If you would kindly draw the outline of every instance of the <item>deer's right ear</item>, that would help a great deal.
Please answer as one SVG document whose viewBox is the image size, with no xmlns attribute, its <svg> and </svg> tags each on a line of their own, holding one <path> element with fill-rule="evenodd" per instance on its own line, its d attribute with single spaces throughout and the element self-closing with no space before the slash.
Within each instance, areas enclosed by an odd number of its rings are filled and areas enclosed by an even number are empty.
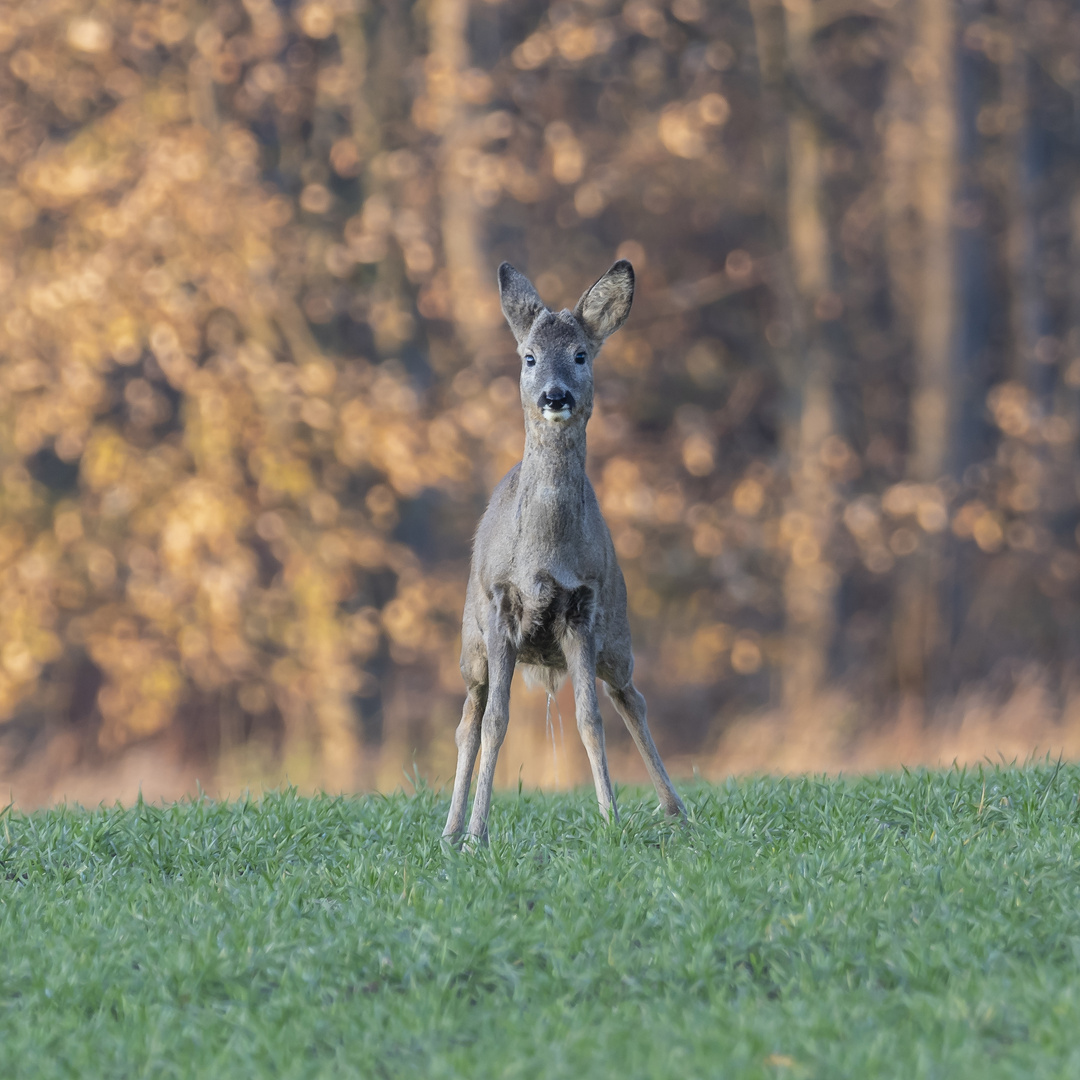
<svg viewBox="0 0 1080 1080">
<path fill-rule="evenodd" d="M 507 262 L 503 262 L 499 267 L 498 276 L 502 311 L 516 339 L 520 343 L 526 338 L 536 319 L 546 308 L 530 281 Z"/>
</svg>

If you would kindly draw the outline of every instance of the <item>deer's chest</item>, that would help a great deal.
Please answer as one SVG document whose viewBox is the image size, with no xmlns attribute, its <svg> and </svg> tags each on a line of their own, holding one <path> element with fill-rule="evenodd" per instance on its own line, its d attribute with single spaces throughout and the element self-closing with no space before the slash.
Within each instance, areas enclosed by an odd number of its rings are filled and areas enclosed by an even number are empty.
<svg viewBox="0 0 1080 1080">
<path fill-rule="evenodd" d="M 568 490 L 554 482 L 534 488 L 520 506 L 517 524 L 519 550 L 528 551 L 536 561 L 563 561 L 582 545 L 585 520 L 583 501 L 580 491 Z"/>
</svg>

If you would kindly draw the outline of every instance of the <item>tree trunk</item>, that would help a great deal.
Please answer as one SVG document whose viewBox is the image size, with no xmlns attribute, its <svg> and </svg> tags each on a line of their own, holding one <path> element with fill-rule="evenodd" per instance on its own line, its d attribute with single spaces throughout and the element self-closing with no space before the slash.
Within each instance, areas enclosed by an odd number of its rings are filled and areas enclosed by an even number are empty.
<svg viewBox="0 0 1080 1080">
<path fill-rule="evenodd" d="M 1039 340 L 1048 332 L 1048 318 L 1040 272 L 1041 255 L 1037 221 L 1044 166 L 1031 116 L 1031 60 L 1024 34 L 1024 14 L 1022 9 L 1017 13 L 1011 45 L 1013 56 L 1005 63 L 1003 75 L 1003 103 L 1012 124 L 1009 158 L 1013 166 L 1007 195 L 1008 231 L 1008 261 L 1010 277 L 1010 317 L 1012 341 L 1011 376 L 1029 389 L 1037 413 L 1044 415 L 1050 412 L 1054 369 L 1052 363 L 1042 363 L 1037 348 Z"/>
<path fill-rule="evenodd" d="M 801 107 L 785 109 L 781 94 L 786 70 L 803 71 L 809 66 L 813 25 L 811 4 L 754 0 L 752 5 L 766 107 L 771 115 L 765 155 L 771 190 L 785 195 L 774 204 L 774 229 L 787 251 L 787 262 L 778 272 L 778 305 L 792 314 L 790 345 L 778 358 L 785 386 L 783 446 L 788 466 L 790 491 L 781 529 L 789 555 L 783 583 L 785 622 L 782 698 L 786 711 L 803 714 L 820 694 L 827 674 L 828 654 L 835 626 L 836 573 L 824 557 L 834 525 L 837 493 L 823 460 L 823 446 L 834 432 L 833 353 L 828 340 L 827 321 L 838 313 L 833 295 L 827 227 L 821 204 L 821 135 L 815 120 Z"/>
<path fill-rule="evenodd" d="M 955 106 L 955 32 L 951 5 L 937 0 L 918 0 L 914 12 L 913 46 L 907 61 L 916 82 L 920 133 L 914 198 L 919 230 L 918 278 L 915 283 L 914 340 L 915 381 L 910 408 L 907 480 L 932 485 L 944 476 L 951 466 L 951 431 L 955 419 L 954 276 L 955 272 L 953 210 L 957 165 Z M 920 713 L 924 707 L 932 659 L 945 643 L 942 596 L 943 534 L 923 532 L 918 549 L 900 565 L 894 628 L 894 656 L 898 683 L 907 709 Z"/>
<path fill-rule="evenodd" d="M 481 211 L 473 194 L 470 165 L 477 160 L 482 146 L 482 132 L 462 94 L 463 76 L 470 66 L 467 34 L 470 0 L 431 0 L 428 12 L 430 50 L 426 65 L 427 74 L 426 111 L 427 126 L 441 136 L 439 171 L 440 220 L 448 281 L 451 313 L 459 340 L 471 359 L 498 351 L 493 333 L 500 320 L 494 273 L 483 245 Z"/>
</svg>

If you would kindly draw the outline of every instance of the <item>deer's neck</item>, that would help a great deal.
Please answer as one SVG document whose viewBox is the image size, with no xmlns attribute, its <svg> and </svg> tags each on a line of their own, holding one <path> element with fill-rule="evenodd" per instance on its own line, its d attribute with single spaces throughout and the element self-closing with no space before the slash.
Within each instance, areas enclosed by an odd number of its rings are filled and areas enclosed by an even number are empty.
<svg viewBox="0 0 1080 1080">
<path fill-rule="evenodd" d="M 584 424 L 555 425 L 544 422 L 527 426 L 525 446 L 518 484 L 518 516 L 522 532 L 541 541 L 540 550 L 565 543 L 573 543 L 579 540 L 583 521 L 586 480 L 586 440 Z"/>
</svg>

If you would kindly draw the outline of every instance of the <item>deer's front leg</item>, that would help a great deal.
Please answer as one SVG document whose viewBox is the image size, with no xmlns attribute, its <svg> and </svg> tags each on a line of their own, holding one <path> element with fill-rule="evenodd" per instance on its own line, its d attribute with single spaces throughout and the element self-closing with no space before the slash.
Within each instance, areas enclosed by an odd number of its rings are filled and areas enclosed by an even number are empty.
<svg viewBox="0 0 1080 1080">
<path fill-rule="evenodd" d="M 604 731 L 598 703 L 596 684 L 596 648 L 595 635 L 591 626 L 571 626 L 562 643 L 574 689 L 577 726 L 589 758 L 601 814 L 607 820 L 619 820 L 606 758 Z"/>
<path fill-rule="evenodd" d="M 480 762 L 473 806 L 468 829 L 469 835 L 479 840 L 485 840 L 487 836 L 487 818 L 489 812 L 497 757 L 508 727 L 510 692 L 517 652 L 504 621 L 500 616 L 499 604 L 497 600 L 492 603 L 489 613 L 486 645 L 488 657 L 488 694 L 481 727 L 480 742 Z"/>
<path fill-rule="evenodd" d="M 456 732 L 455 739 L 458 751 L 458 757 L 451 805 L 443 836 L 449 838 L 455 838 L 460 834 L 464 826 L 469 791 L 474 766 L 481 739 L 481 723 L 487 699 L 487 683 L 479 683 L 469 687 L 462 717 Z"/>
</svg>

